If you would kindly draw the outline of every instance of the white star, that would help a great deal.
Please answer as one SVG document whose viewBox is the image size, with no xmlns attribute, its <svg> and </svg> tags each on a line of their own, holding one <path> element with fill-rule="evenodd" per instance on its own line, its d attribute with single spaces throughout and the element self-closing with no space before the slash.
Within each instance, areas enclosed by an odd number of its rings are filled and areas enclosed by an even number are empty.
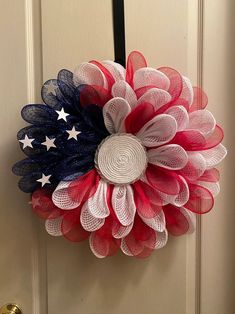
<svg viewBox="0 0 235 314">
<path fill-rule="evenodd" d="M 50 179 L 51 175 L 49 175 L 47 176 L 42 173 L 42 177 L 41 178 L 37 180 L 37 182 L 41 182 L 42 186 L 42 187 L 46 184 L 50 184 L 51 183 L 49 179 Z"/>
<path fill-rule="evenodd" d="M 67 118 L 65 117 L 69 116 L 69 114 L 65 112 L 63 108 L 62 109 L 57 111 L 56 109 L 56 111 L 58 115 L 57 121 L 58 120 L 62 119 L 67 122 Z"/>
<path fill-rule="evenodd" d="M 69 135 L 68 140 L 74 138 L 76 141 L 77 139 L 77 135 L 81 133 L 80 131 L 76 131 L 75 127 L 73 126 L 74 127 L 70 130 L 66 130 L 66 131 Z"/>
<path fill-rule="evenodd" d="M 51 93 L 56 96 L 57 85 L 56 87 L 56 84 L 55 86 L 51 80 L 50 83 L 43 86 L 45 86 L 47 90 L 46 92 L 48 96 L 49 93 Z"/>
<path fill-rule="evenodd" d="M 33 138 L 31 139 L 30 140 L 26 134 L 24 138 L 24 139 L 18 141 L 22 143 L 23 143 L 23 149 L 27 148 L 25 147 L 29 147 L 33 148 L 32 142 L 35 140 Z"/>
<path fill-rule="evenodd" d="M 57 146 L 54 144 L 55 138 L 51 138 L 51 139 L 46 136 L 46 141 L 42 142 L 41 144 L 46 146 L 47 148 L 47 152 L 50 148 L 55 147 Z"/>
</svg>

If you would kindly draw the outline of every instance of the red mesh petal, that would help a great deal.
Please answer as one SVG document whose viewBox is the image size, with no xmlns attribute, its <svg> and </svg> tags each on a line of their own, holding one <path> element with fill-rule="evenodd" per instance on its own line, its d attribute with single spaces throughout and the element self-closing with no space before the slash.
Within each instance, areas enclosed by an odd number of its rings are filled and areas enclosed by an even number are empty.
<svg viewBox="0 0 235 314">
<path fill-rule="evenodd" d="M 139 181 L 135 182 L 137 183 L 138 182 L 143 190 L 145 194 L 148 198 L 151 204 L 154 204 L 159 206 L 159 209 L 162 205 L 162 200 L 157 190 L 155 189 L 145 182 L 139 180 Z"/>
<path fill-rule="evenodd" d="M 125 237 L 125 239 L 126 245 L 128 249 L 133 256 L 137 256 L 137 255 L 141 254 L 144 248 L 144 246 L 141 241 L 136 240 L 132 232 Z"/>
<path fill-rule="evenodd" d="M 96 234 L 100 236 L 100 237 L 104 239 L 104 238 L 107 239 L 111 239 L 112 237 L 113 221 L 111 217 L 109 215 L 108 219 L 107 217 L 104 224 L 98 231 L 97 229 Z"/>
<path fill-rule="evenodd" d="M 109 90 L 111 90 L 112 86 L 115 82 L 115 81 L 112 75 L 108 69 L 100 63 L 97 61 L 93 60 L 88 63 L 90 63 L 94 64 L 101 70 L 105 77 L 108 83 Z"/>
<path fill-rule="evenodd" d="M 142 184 L 141 181 L 138 181 L 133 184 L 134 194 L 134 198 L 138 214 L 145 218 L 151 218 L 155 217 L 158 212 L 160 212 L 161 208 L 161 206 L 152 206 L 152 203 L 151 205 L 150 200 L 144 189 Z M 160 203 L 160 198 L 158 195 L 159 201 Z"/>
<path fill-rule="evenodd" d="M 194 95 L 193 98 L 193 102 L 191 106 L 189 111 L 192 112 L 196 110 L 204 109 L 207 105 L 208 104 L 208 100 L 207 96 L 203 90 L 201 88 L 197 87 L 193 87 L 193 91 Z"/>
<path fill-rule="evenodd" d="M 136 258 L 146 258 L 150 256 L 152 253 L 153 251 L 154 250 L 146 247 L 145 246 L 143 250 L 140 254 L 136 255 Z"/>
<path fill-rule="evenodd" d="M 126 80 L 133 88 L 133 78 L 134 74 L 138 69 L 142 68 L 147 67 L 147 63 L 145 58 L 144 57 L 141 53 L 137 51 L 134 51 L 130 53 L 127 60 L 126 75 Z"/>
<path fill-rule="evenodd" d="M 118 251 L 120 247 L 121 240 L 119 239 L 111 239 L 109 242 L 109 249 L 108 256 L 112 256 L 116 254 Z"/>
<path fill-rule="evenodd" d="M 166 227 L 169 233 L 170 233 L 175 236 L 178 236 L 186 233 L 189 229 L 189 225 L 188 221 L 181 211 L 176 207 L 172 205 L 167 205 L 163 207 L 164 212 L 166 221 Z"/>
<path fill-rule="evenodd" d="M 220 144 L 222 141 L 224 137 L 224 133 L 222 129 L 222 128 L 217 125 L 216 126 L 213 133 L 207 138 L 206 137 L 206 142 L 202 149 L 202 150 L 206 150 L 214 147 Z"/>
<path fill-rule="evenodd" d="M 155 248 L 156 242 L 156 232 L 148 226 L 137 216 L 136 217 L 132 231 L 125 237 L 125 241 L 129 251 L 133 255 L 137 257 L 146 257 L 150 255 L 152 250 Z"/>
<path fill-rule="evenodd" d="M 141 96 L 142 96 L 149 90 L 153 88 L 157 88 L 156 87 L 155 85 L 150 85 L 142 87 L 141 87 L 135 90 L 135 92 L 138 100 Z"/>
<path fill-rule="evenodd" d="M 81 207 L 77 208 L 79 209 L 72 210 L 65 214 L 62 221 L 61 230 L 65 238 L 73 242 L 80 242 L 87 239 L 89 237 L 90 233 L 90 232 L 85 231 L 82 227 L 80 221 L 80 215 Z"/>
<path fill-rule="evenodd" d="M 47 219 L 54 219 L 62 215 L 63 211 L 53 204 L 51 197 L 51 193 L 43 189 L 39 189 L 39 190 L 34 191 L 32 195 L 32 207 L 34 212 L 41 218 L 46 220 Z"/>
<path fill-rule="evenodd" d="M 111 99 L 111 95 L 109 91 L 100 86 L 94 85 L 83 85 L 80 90 L 80 103 L 83 107 L 84 106 L 92 104 L 95 104 L 101 107 L 103 107 L 107 101 Z"/>
<path fill-rule="evenodd" d="M 147 103 L 143 103 L 134 108 L 129 114 L 126 118 L 125 121 L 126 132 L 129 133 L 135 134 L 150 120 L 154 117 L 154 108 L 152 104 Z"/>
<path fill-rule="evenodd" d="M 143 242 L 144 245 L 152 248 L 155 247 L 155 243 L 153 246 L 153 239 L 157 240 L 156 239 L 155 235 L 155 231 L 148 226 L 141 220 L 139 216 L 136 216 L 133 228 L 132 233 L 136 240 L 137 241 Z"/>
<path fill-rule="evenodd" d="M 198 214 L 203 214 L 209 212 L 212 208 L 214 204 L 214 200 L 213 196 L 210 191 L 203 187 L 195 184 L 188 184 L 190 193 L 189 201 L 183 206 L 189 210 Z"/>
<path fill-rule="evenodd" d="M 73 201 L 81 203 L 86 201 L 89 198 L 96 192 L 99 182 L 100 178 L 95 169 L 93 169 L 84 175 L 75 180 L 71 182 L 68 188 L 68 193 L 70 197 Z"/>
<path fill-rule="evenodd" d="M 112 219 L 112 221 L 114 221 L 118 223 L 119 223 L 119 221 L 112 206 L 112 197 L 114 186 L 115 185 L 109 184 L 108 183 L 107 192 L 107 203 L 110 211 L 110 215 L 109 215 L 108 219 Z"/>
<path fill-rule="evenodd" d="M 174 101 L 171 101 L 160 108 L 156 113 L 156 114 L 160 114 L 165 112 L 165 111 L 171 107 L 178 106 L 183 106 L 187 111 L 189 110 L 189 106 L 187 101 L 183 99 L 179 98 Z"/>
<path fill-rule="evenodd" d="M 99 233 L 97 231 L 92 234 L 91 243 L 92 248 L 95 252 L 98 255 L 102 257 L 112 256 L 116 254 L 119 249 L 120 245 L 120 240 L 112 239 L 114 238 L 109 238 L 109 239 L 101 237 Z"/>
<path fill-rule="evenodd" d="M 171 143 L 177 144 L 184 148 L 185 150 L 190 151 L 195 151 L 202 150 L 204 146 L 205 148 L 206 143 L 206 139 L 205 138 L 199 131 L 195 130 L 187 130 L 189 131 L 184 131 L 178 132 L 172 140 Z"/>
<path fill-rule="evenodd" d="M 206 150 L 214 147 L 218 145 L 222 142 L 224 135 L 223 131 L 217 124 L 213 132 L 210 136 L 206 138 L 201 134 L 200 130 L 189 130 L 178 132 L 172 140 L 171 143 L 173 143 L 177 144 L 181 146 L 186 150 L 189 151 L 193 151 Z"/>
<path fill-rule="evenodd" d="M 155 114 L 158 115 L 164 113 L 165 113 L 166 110 L 172 107 L 177 106 L 183 106 L 187 111 L 189 110 L 189 106 L 187 101 L 183 99 L 179 98 L 178 99 L 171 101 L 168 103 L 164 105 L 157 110 Z"/>
<path fill-rule="evenodd" d="M 175 172 L 164 169 L 154 165 L 149 164 L 146 171 L 146 176 L 148 181 L 153 187 L 162 192 L 169 195 L 175 195 L 179 193 L 180 189 L 181 180 L 177 174 Z"/>
<path fill-rule="evenodd" d="M 220 178 L 220 174 L 218 170 L 219 169 L 213 168 L 212 169 L 206 170 L 200 178 L 198 178 L 199 181 L 214 182 L 218 182 Z"/>
<path fill-rule="evenodd" d="M 168 90 L 172 98 L 171 102 L 175 101 L 180 95 L 182 91 L 183 85 L 182 77 L 181 77 L 180 73 L 176 71 L 176 70 L 169 67 L 162 67 L 158 69 L 158 70 L 162 72 L 169 78 L 170 82 L 170 86 Z"/>
</svg>

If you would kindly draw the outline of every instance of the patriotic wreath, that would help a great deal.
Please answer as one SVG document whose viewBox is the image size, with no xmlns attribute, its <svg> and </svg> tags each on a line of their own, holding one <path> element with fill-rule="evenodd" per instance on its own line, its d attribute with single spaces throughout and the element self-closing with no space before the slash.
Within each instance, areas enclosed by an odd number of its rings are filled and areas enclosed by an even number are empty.
<svg viewBox="0 0 235 314">
<path fill-rule="evenodd" d="M 16 163 L 13 167 L 13 173 L 22 177 L 19 181 L 19 188 L 23 191 L 31 194 L 32 207 L 36 214 L 45 220 L 45 227 L 48 233 L 54 236 L 63 236 L 72 241 L 78 242 L 89 238 L 90 249 L 99 258 L 114 255 L 119 249 L 128 256 L 145 257 L 149 256 L 153 250 L 165 247 L 169 233 L 176 236 L 195 231 L 196 214 L 204 214 L 212 209 L 215 195 L 219 192 L 219 173 L 215 166 L 226 156 L 226 149 L 221 143 L 223 136 L 223 131 L 217 124 L 211 112 L 207 110 L 207 96 L 199 87 L 192 87 L 190 80 L 172 68 L 166 67 L 155 69 L 147 66 L 146 60 L 141 53 L 134 51 L 128 57 L 126 69 L 119 64 L 112 61 L 93 61 L 83 63 L 75 69 L 74 73 L 64 69 L 59 72 L 57 79 L 48 80 L 42 87 L 42 97 L 44 104 L 29 104 L 22 109 L 22 118 L 31 125 L 20 130 L 17 137 L 21 147 L 27 158 Z"/>
</svg>

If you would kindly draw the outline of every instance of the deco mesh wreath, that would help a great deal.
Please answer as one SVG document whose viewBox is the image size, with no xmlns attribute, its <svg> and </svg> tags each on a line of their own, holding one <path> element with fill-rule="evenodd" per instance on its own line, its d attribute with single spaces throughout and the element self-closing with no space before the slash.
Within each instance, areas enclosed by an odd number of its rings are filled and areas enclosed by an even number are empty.
<svg viewBox="0 0 235 314">
<path fill-rule="evenodd" d="M 138 52 L 134 51 L 129 55 L 126 69 L 119 64 L 110 61 L 82 63 L 73 73 L 67 70 L 60 70 L 57 79 L 48 80 L 42 87 L 42 98 L 45 104 L 27 105 L 22 110 L 22 118 L 31 125 L 20 130 L 17 137 L 27 158 L 13 165 L 13 172 L 22 177 L 19 182 L 20 189 L 32 194 L 32 208 L 45 222 L 47 232 L 54 236 L 63 236 L 69 240 L 78 242 L 89 238 L 90 248 L 95 255 L 100 258 L 113 255 L 120 249 L 126 255 L 140 257 L 149 256 L 153 250 L 161 248 L 167 243 L 168 232 L 176 236 L 192 232 L 195 227 L 195 214 L 204 214 L 212 209 L 215 195 L 219 192 L 219 173 L 215 166 L 226 156 L 226 150 L 222 144 L 223 132 L 216 122 L 212 114 L 206 109 L 207 97 L 199 87 L 192 87 L 190 80 L 172 68 L 166 67 L 155 69 L 147 66 L 145 58 Z"/>
</svg>

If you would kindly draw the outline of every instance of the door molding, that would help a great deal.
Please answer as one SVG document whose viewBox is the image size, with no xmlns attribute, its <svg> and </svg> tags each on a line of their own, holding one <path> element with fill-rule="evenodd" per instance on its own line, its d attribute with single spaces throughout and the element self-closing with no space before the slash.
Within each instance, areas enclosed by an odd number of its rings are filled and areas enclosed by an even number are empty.
<svg viewBox="0 0 235 314">
<path fill-rule="evenodd" d="M 188 75 L 194 84 L 192 84 L 201 87 L 203 86 L 203 52 L 204 18 L 204 0 L 189 0 L 188 3 Z M 186 291 L 186 313 L 199 314 L 201 313 L 201 240 L 202 236 L 201 227 L 201 216 L 197 214 L 196 225 L 196 229 L 195 233 L 187 238 L 187 250 Z"/>
<path fill-rule="evenodd" d="M 27 103 L 41 103 L 41 99 L 40 92 L 42 84 L 42 71 L 43 67 L 42 60 L 42 45 L 41 22 L 41 0 L 24 0 L 25 16 L 26 56 L 27 90 Z M 32 211 L 32 240 L 31 255 L 32 277 L 32 304 L 33 314 L 37 314 L 48 313 L 47 288 L 47 260 L 46 241 L 46 237 L 42 230 L 40 221 L 39 221 Z"/>
</svg>

